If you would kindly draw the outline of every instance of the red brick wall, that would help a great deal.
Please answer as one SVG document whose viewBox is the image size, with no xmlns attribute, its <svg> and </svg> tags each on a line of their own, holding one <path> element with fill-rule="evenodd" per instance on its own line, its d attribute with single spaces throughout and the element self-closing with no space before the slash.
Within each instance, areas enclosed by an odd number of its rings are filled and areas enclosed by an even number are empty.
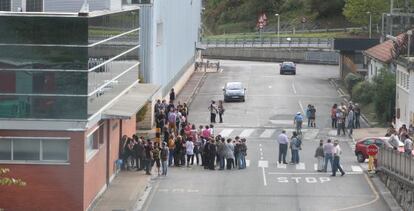
<svg viewBox="0 0 414 211">
<path fill-rule="evenodd" d="M 132 135 L 136 134 L 136 116 L 134 115 L 128 120 L 122 120 L 122 135 L 127 135 L 128 137 L 132 137 Z"/>
<path fill-rule="evenodd" d="M 4 208 L 8 211 L 21 210 L 40 210 L 44 211 L 51 210 L 83 210 L 83 184 L 84 136 L 84 132 L 59 132 L 37 131 L 8 131 L 0 130 L 0 136 L 21 136 L 44 137 L 70 137 L 70 151 L 69 155 L 70 165 L 32 165 L 20 164 L 6 165 L 0 164 L 0 167 L 8 168 L 12 171 L 8 175 L 12 177 L 20 178 L 28 183 L 26 187 L 1 187 L 0 196 L 0 208 Z"/>
<path fill-rule="evenodd" d="M 120 120 L 110 120 L 109 134 L 110 146 L 110 156 L 109 167 L 110 177 L 114 174 L 116 169 L 115 162 L 119 157 L 119 153 L 120 135 Z"/>
</svg>

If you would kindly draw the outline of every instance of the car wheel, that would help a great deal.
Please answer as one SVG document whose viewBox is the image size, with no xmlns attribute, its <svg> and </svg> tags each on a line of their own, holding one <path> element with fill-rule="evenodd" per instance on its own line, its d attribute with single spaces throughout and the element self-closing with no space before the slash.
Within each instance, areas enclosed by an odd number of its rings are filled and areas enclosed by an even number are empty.
<svg viewBox="0 0 414 211">
<path fill-rule="evenodd" d="M 245 97 L 243 97 L 242 100 L 242 102 L 245 102 Z"/>
<path fill-rule="evenodd" d="M 293 75 L 296 75 L 296 70 L 294 73 L 293 71 Z"/>
<path fill-rule="evenodd" d="M 356 157 L 357 155 L 357 160 L 360 164 L 361 163 L 365 162 L 365 158 L 366 159 L 363 154 L 359 152 L 360 153 L 357 153 Z"/>
</svg>

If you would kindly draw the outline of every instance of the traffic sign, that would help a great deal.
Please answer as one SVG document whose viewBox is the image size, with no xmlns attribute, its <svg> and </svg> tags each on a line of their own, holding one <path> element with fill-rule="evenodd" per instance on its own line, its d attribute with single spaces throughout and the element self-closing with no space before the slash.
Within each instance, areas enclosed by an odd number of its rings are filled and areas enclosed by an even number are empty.
<svg viewBox="0 0 414 211">
<path fill-rule="evenodd" d="M 378 147 L 376 145 L 372 144 L 368 146 L 367 150 L 367 154 L 370 156 L 375 156 L 378 152 Z"/>
</svg>

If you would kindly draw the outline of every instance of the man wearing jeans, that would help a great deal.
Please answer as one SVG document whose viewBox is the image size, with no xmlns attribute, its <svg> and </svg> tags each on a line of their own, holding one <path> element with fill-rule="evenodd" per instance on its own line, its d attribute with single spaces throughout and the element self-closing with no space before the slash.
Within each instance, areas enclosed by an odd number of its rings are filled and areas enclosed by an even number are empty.
<svg viewBox="0 0 414 211">
<path fill-rule="evenodd" d="M 334 149 L 334 145 L 332 144 L 330 139 L 328 139 L 326 144 L 324 144 L 323 148 L 325 156 L 325 161 L 324 172 L 327 172 L 328 162 L 330 162 L 331 168 L 332 170 L 333 168 L 333 163 Z"/>
<path fill-rule="evenodd" d="M 167 175 L 167 171 L 168 165 L 167 161 L 169 157 L 169 149 L 166 145 L 166 142 L 162 142 L 161 157 L 162 171 L 162 175 L 166 176 Z"/>
<path fill-rule="evenodd" d="M 340 164 L 340 156 L 342 153 L 342 152 L 339 146 L 339 141 L 337 140 L 335 140 L 334 145 L 334 155 L 332 173 L 331 177 L 332 176 L 336 176 L 336 172 L 339 170 L 341 172 L 341 176 L 344 176 L 345 174 L 345 173 Z"/>
<path fill-rule="evenodd" d="M 239 161 L 239 169 L 245 169 L 246 167 L 246 162 L 245 157 L 247 154 L 247 150 L 246 139 L 244 138 L 241 139 L 240 148 L 240 152 L 238 157 Z"/>
<path fill-rule="evenodd" d="M 285 130 L 283 130 L 281 134 L 278 136 L 279 150 L 279 156 L 278 161 L 280 165 L 283 157 L 283 163 L 286 164 L 287 164 L 286 159 L 287 150 L 289 141 Z"/>
</svg>

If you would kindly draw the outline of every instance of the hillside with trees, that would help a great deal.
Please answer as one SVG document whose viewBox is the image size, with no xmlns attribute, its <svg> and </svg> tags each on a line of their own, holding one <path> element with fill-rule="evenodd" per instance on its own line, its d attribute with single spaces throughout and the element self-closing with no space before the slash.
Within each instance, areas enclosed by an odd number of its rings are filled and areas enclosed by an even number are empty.
<svg viewBox="0 0 414 211">
<path fill-rule="evenodd" d="M 379 0 L 205 0 L 204 3 L 205 10 L 203 20 L 205 32 L 209 34 L 237 33 L 246 32 L 251 32 L 256 30 L 256 23 L 260 14 L 264 13 L 268 18 L 268 24 L 264 29 L 268 31 L 275 31 L 277 20 L 274 14 L 280 14 L 281 30 L 291 30 L 291 28 L 302 29 L 313 29 L 336 28 L 356 26 L 365 26 L 368 22 L 368 10 L 372 15 L 373 25 L 381 23 L 381 14 L 389 10 L 389 0 Z M 394 7 L 404 8 L 408 6 L 412 8 L 414 0 L 394 0 Z M 305 24 L 301 21 L 305 19 Z"/>
</svg>

